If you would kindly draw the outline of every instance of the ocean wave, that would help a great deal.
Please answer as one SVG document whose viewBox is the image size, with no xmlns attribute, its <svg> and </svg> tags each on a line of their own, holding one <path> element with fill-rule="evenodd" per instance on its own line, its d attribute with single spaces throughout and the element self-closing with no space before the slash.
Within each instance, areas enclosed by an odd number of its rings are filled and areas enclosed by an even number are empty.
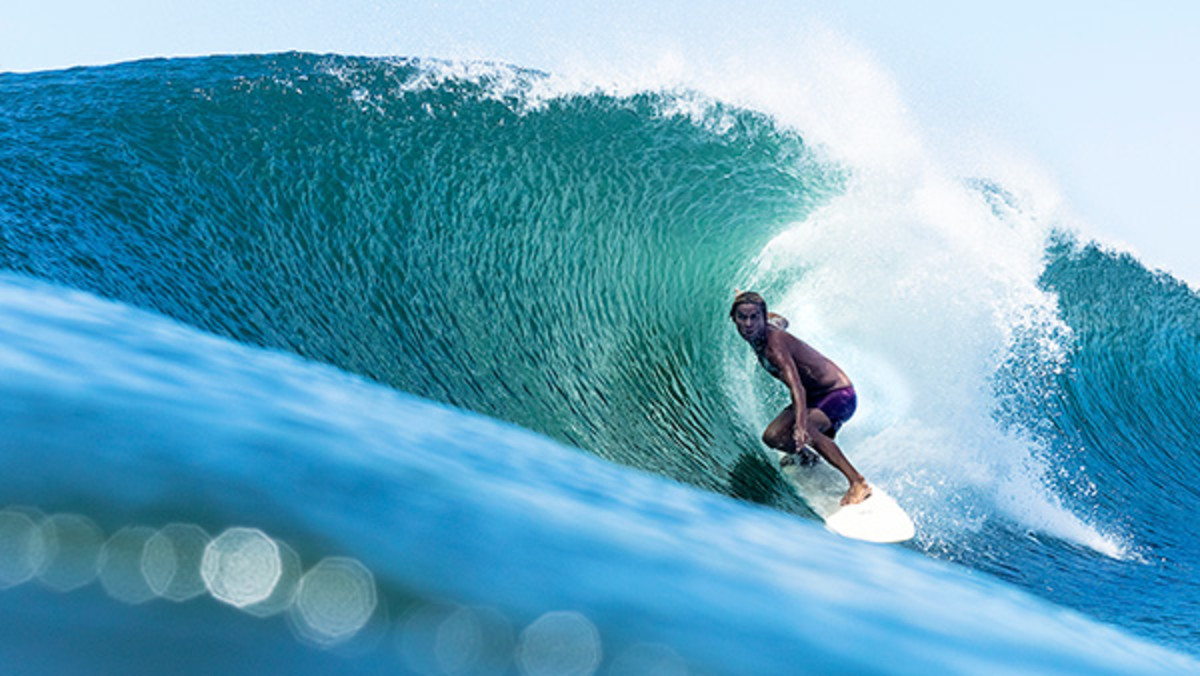
<svg viewBox="0 0 1200 676">
<path fill-rule="evenodd" d="M 143 62 L 0 78 L 0 267 L 156 312 L 238 343 L 285 351 L 414 395 L 507 421 L 604 458 L 675 480 L 804 515 L 803 502 L 761 455 L 758 432 L 783 401 L 726 323 L 732 289 L 754 285 L 791 318 L 796 329 L 847 368 L 863 395 L 862 408 L 843 436 L 851 458 L 915 513 L 919 552 L 984 570 L 1057 601 L 1160 638 L 1195 626 L 1152 581 L 1165 569 L 1181 580 L 1200 555 L 1194 542 L 1178 533 L 1190 489 L 1196 296 L 1175 281 L 1148 272 L 1136 260 L 1082 243 L 1023 185 L 952 173 L 933 160 L 890 105 L 871 118 L 855 93 L 822 105 L 853 107 L 857 126 L 841 136 L 793 108 L 808 98 L 774 90 L 760 109 L 743 96 L 660 82 L 606 85 L 497 64 L 284 54 Z M 1113 607 L 1083 584 L 1098 577 L 1122 586 L 1139 601 Z M 1147 605 L 1159 609 L 1162 623 L 1140 620 Z"/>
</svg>

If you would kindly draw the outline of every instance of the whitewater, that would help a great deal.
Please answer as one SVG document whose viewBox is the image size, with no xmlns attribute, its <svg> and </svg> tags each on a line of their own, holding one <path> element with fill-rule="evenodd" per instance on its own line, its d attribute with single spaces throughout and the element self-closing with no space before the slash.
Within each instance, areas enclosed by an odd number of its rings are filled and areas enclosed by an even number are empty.
<svg viewBox="0 0 1200 676">
<path fill-rule="evenodd" d="M 816 39 L 811 77 L 788 87 L 764 78 L 682 74 L 670 60 L 643 77 L 554 74 L 491 63 L 297 54 L 198 57 L 0 77 L 0 586 L 3 664 L 14 673 L 148 672 L 439 673 L 1176 673 L 1197 670 L 1200 543 L 1190 531 L 1200 302 L 1186 285 L 1081 235 L 1039 173 L 1006 156 L 981 155 L 974 166 L 942 161 L 907 119 L 889 80 L 853 49 Z M 828 534 L 771 463 L 757 436 L 787 399 L 757 367 L 725 317 L 734 288 L 753 288 L 855 379 L 861 408 L 839 438 L 854 463 L 913 514 L 919 536 L 904 546 L 865 545 Z"/>
</svg>

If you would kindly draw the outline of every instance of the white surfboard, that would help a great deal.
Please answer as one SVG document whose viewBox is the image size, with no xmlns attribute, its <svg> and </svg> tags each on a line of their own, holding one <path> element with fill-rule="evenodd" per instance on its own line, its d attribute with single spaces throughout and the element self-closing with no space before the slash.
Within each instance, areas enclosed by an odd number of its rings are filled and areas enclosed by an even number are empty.
<svg viewBox="0 0 1200 676">
<path fill-rule="evenodd" d="M 809 466 L 791 465 L 782 468 L 783 473 L 796 487 L 801 496 L 813 511 L 823 519 L 828 529 L 842 536 L 866 541 L 884 543 L 901 542 L 911 539 L 915 534 L 915 527 L 911 519 L 895 500 L 878 486 L 871 483 L 872 495 L 857 505 L 841 506 L 840 501 L 848 486 L 844 476 L 822 459 Z M 782 459 L 785 454 L 775 451 L 776 459 Z"/>
</svg>

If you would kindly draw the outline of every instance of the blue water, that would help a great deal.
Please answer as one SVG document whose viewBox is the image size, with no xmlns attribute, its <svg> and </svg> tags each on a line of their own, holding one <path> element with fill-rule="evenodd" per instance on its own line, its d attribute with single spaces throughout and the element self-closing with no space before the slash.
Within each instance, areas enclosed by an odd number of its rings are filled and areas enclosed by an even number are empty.
<svg viewBox="0 0 1200 676">
<path fill-rule="evenodd" d="M 688 89 L 613 90 L 564 84 L 543 73 L 496 65 L 285 54 L 144 62 L 0 77 L 0 599 L 0 658 L 17 673 L 698 673 L 1174 673 L 1197 670 L 1200 546 L 1190 524 L 1200 301 L 1185 285 L 1060 227 L 1013 187 L 987 176 L 958 176 L 917 163 L 862 165 L 780 117 Z M 867 545 L 828 534 L 767 458 L 757 434 L 787 399 L 756 367 L 725 317 L 733 288 L 755 288 L 855 379 L 862 407 L 840 437 L 854 463 L 914 515 L 919 536 L 903 546 Z"/>
</svg>

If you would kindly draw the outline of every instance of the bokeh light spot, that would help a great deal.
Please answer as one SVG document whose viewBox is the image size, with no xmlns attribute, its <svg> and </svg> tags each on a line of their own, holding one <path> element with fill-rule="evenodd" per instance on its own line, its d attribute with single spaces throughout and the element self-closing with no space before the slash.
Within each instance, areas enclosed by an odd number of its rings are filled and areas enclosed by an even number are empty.
<svg viewBox="0 0 1200 676">
<path fill-rule="evenodd" d="M 477 676 L 504 673 L 511 661 L 515 641 L 510 622 L 498 611 L 488 608 L 460 607 L 441 622 L 436 633 L 435 652 L 438 663 L 444 673 L 455 676 L 470 674 Z"/>
<path fill-rule="evenodd" d="M 240 527 L 228 529 L 208 544 L 202 557 L 201 572 L 205 585 L 214 598 L 239 608 L 263 601 L 271 595 L 281 575 L 282 567 L 278 546 L 275 541 L 260 530 Z"/>
<path fill-rule="evenodd" d="M 331 646 L 349 639 L 367 624 L 377 605 L 377 596 L 373 574 L 357 560 L 343 557 L 329 557 L 321 561 L 304 575 L 297 590 L 294 609 L 298 627 L 304 637 L 320 645 Z"/>
<path fill-rule="evenodd" d="M 105 542 L 98 557 L 98 572 L 101 584 L 109 595 L 115 599 L 133 605 L 143 603 L 154 598 L 155 594 L 143 575 L 141 565 L 143 553 L 146 543 L 155 533 L 154 529 L 142 526 L 126 527 L 116 533 Z"/>
<path fill-rule="evenodd" d="M 142 571 L 149 585 L 157 595 L 178 602 L 189 600 L 205 592 L 206 587 L 200 570 L 205 550 L 211 538 L 203 528 L 193 524 L 174 523 L 162 528 L 149 539 L 144 550 L 142 561 Z"/>
<path fill-rule="evenodd" d="M 398 647 L 409 668 L 418 673 L 430 676 L 497 676 L 510 672 L 515 641 L 512 623 L 500 612 L 492 608 L 433 603 L 419 605 L 410 610 L 399 628 Z"/>
<path fill-rule="evenodd" d="M 0 511 L 0 589 L 16 586 L 28 581 L 35 575 L 44 562 L 46 553 L 45 543 L 37 522 L 29 515 L 11 508 Z"/>
<path fill-rule="evenodd" d="M 47 561 L 38 574 L 40 581 L 50 588 L 60 592 L 67 592 L 90 584 L 98 575 L 98 558 L 104 543 L 104 533 L 90 518 L 76 514 L 57 514 L 46 518 L 40 526 L 47 548 Z"/>
<path fill-rule="evenodd" d="M 580 613 L 571 611 L 556 611 L 545 614 L 529 626 L 522 632 L 516 654 L 517 663 L 521 673 L 527 676 L 589 676 L 595 672 L 602 658 L 602 652 L 599 634 L 593 623 Z"/>
<path fill-rule="evenodd" d="M 300 558 L 293 548 L 282 541 L 276 540 L 280 556 L 281 570 L 279 579 L 270 595 L 261 601 L 245 606 L 241 610 L 257 617 L 267 617 L 286 611 L 292 606 L 299 583 L 303 572 Z"/>
</svg>

